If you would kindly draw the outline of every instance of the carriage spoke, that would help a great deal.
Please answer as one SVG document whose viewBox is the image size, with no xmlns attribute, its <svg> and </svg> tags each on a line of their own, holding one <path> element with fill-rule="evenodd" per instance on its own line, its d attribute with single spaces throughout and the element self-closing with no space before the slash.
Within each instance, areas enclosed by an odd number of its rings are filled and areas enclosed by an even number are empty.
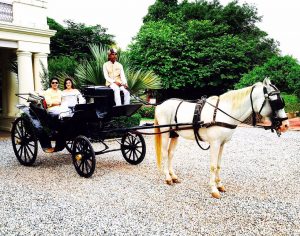
<svg viewBox="0 0 300 236">
<path fill-rule="evenodd" d="M 133 151 L 133 160 L 136 160 L 138 158 L 137 154 Z"/>
<path fill-rule="evenodd" d="M 15 132 L 14 138 L 18 139 L 22 139 L 21 138 L 19 135 L 18 137 L 16 133 Z"/>
<path fill-rule="evenodd" d="M 27 162 L 27 156 L 28 152 L 27 154 L 27 149 L 25 145 L 24 147 L 24 156 L 25 160 L 23 161 Z"/>
<path fill-rule="evenodd" d="M 138 151 L 141 155 L 142 153 L 139 149 L 135 149 L 135 151 Z"/>
<path fill-rule="evenodd" d="M 133 152 L 134 151 L 130 150 L 129 159 L 131 159 L 131 156 Z"/>
<path fill-rule="evenodd" d="M 21 157 L 23 153 L 23 145 L 20 145 L 20 148 L 17 152 L 19 155 Z M 19 152 L 20 150 L 20 154 Z"/>
<path fill-rule="evenodd" d="M 21 144 L 19 149 L 17 149 L 17 153 L 20 153 L 18 152 L 22 149 L 22 145 Z"/>
<path fill-rule="evenodd" d="M 131 149 L 126 149 L 125 154 L 127 154 L 130 150 Z"/>
<path fill-rule="evenodd" d="M 142 142 L 140 141 L 139 139 L 135 144 L 136 146 Z"/>
<path fill-rule="evenodd" d="M 34 143 L 28 143 L 29 146 L 34 147 L 35 147 Z M 32 141 L 31 140 L 31 142 L 32 142 Z"/>
<path fill-rule="evenodd" d="M 19 126 L 17 124 L 16 129 L 17 134 L 18 132 L 19 138 L 23 136 L 21 135 Z"/>
<path fill-rule="evenodd" d="M 85 167 L 87 175 L 88 174 L 90 169 L 89 166 L 87 159 L 85 162 Z"/>
<path fill-rule="evenodd" d="M 81 164 L 82 162 L 81 169 L 82 173 L 84 173 L 85 165 L 85 161 L 83 159 L 82 161 Z"/>
<path fill-rule="evenodd" d="M 30 146 L 27 146 L 27 147 L 33 157 L 34 154 L 33 151 L 28 147 Z"/>
<path fill-rule="evenodd" d="M 87 165 L 89 169 L 92 169 L 92 167 L 90 163 L 88 162 L 91 161 L 90 159 L 86 161 L 86 165 Z"/>
<path fill-rule="evenodd" d="M 80 170 L 83 163 L 83 161 L 80 161 L 79 165 L 76 166 L 78 166 L 78 170 L 79 168 Z M 78 164 L 78 162 L 76 163 Z"/>
</svg>

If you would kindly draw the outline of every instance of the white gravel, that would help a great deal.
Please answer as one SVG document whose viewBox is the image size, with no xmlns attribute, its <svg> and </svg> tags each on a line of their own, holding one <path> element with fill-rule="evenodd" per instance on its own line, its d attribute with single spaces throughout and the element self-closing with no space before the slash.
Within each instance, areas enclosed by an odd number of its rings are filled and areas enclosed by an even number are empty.
<svg viewBox="0 0 300 236">
<path fill-rule="evenodd" d="M 285 133 L 279 138 L 269 131 L 253 128 L 238 128 L 231 141 L 225 147 L 222 166 L 222 177 L 227 191 L 220 200 L 211 198 L 208 185 L 209 177 L 209 151 L 201 151 L 194 142 L 180 139 L 174 159 L 176 171 L 183 183 L 168 187 L 156 167 L 152 136 L 146 136 L 147 153 L 144 161 L 138 166 L 127 164 L 120 152 L 109 153 L 97 157 L 97 166 L 94 175 L 88 179 L 79 177 L 71 162 L 70 155 L 65 151 L 54 154 L 46 154 L 39 152 L 37 160 L 33 167 L 20 166 L 14 155 L 10 140 L 0 141 L 0 235 L 300 235 L 300 132 L 292 131 Z M 109 147 L 114 147 L 114 143 L 109 143 Z"/>
</svg>

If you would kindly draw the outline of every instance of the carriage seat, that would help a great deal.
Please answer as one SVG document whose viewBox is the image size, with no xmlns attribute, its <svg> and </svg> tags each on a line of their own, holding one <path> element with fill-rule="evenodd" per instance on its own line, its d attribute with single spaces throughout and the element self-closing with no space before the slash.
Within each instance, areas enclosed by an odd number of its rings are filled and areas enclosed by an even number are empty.
<svg viewBox="0 0 300 236">
<path fill-rule="evenodd" d="M 104 86 L 86 86 L 82 89 L 82 93 L 85 98 L 87 102 L 88 105 L 88 103 L 92 103 L 94 104 L 94 108 L 97 112 L 97 115 L 100 119 L 101 115 L 103 117 L 107 115 L 105 114 L 109 114 L 113 106 L 115 105 L 114 100 L 114 93 L 112 89 L 108 87 Z"/>
</svg>

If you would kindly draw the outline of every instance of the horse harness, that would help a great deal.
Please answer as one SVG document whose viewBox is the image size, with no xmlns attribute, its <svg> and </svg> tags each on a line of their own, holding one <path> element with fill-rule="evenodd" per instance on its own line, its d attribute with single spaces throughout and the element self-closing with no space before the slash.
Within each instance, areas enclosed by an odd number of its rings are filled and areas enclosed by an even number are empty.
<svg viewBox="0 0 300 236">
<path fill-rule="evenodd" d="M 206 147 L 208 148 L 203 148 L 200 143 L 199 141 L 203 141 L 203 140 L 199 134 L 199 129 L 202 128 L 208 128 L 214 126 L 218 126 L 231 129 L 235 129 L 238 125 L 233 125 L 228 123 L 216 121 L 216 118 L 217 110 L 221 110 L 218 107 L 220 99 L 218 98 L 215 106 L 211 104 L 206 101 L 206 97 L 202 97 L 202 98 L 197 100 L 194 112 L 193 120 L 192 125 L 195 137 L 195 139 L 199 147 L 204 150 L 208 150 L 210 146 Z M 205 103 L 212 105 L 215 109 L 214 108 L 213 118 L 212 122 L 204 123 L 198 121 L 201 121 L 201 114 Z M 172 130 L 170 132 L 170 137 L 178 137 L 178 133 L 177 135 L 176 131 L 177 130 L 181 130 L 176 127 L 176 130 Z M 180 106 L 184 101 L 183 99 L 178 105 L 175 114 L 175 123 L 179 123 L 177 121 L 177 116 L 178 110 Z M 193 102 L 191 101 L 186 101 L 189 102 Z"/>
<path fill-rule="evenodd" d="M 277 117 L 276 115 L 276 111 L 278 111 L 284 108 L 285 107 L 285 103 L 283 99 L 280 95 L 280 92 L 275 85 L 271 84 L 269 85 L 275 90 L 268 93 L 268 92 L 266 87 L 264 85 L 263 90 L 265 99 L 258 113 L 259 115 L 267 101 L 269 102 L 272 111 L 271 122 L 271 126 L 270 126 L 264 129 L 271 129 L 272 132 L 276 131 L 277 135 L 280 136 L 280 131 L 278 131 L 279 127 L 282 125 L 282 121 L 289 119 L 287 117 L 283 118 Z M 252 126 L 256 126 L 255 112 L 254 110 L 252 96 L 253 91 L 255 87 L 255 84 L 252 88 L 250 96 L 252 111 Z M 276 99 L 272 100 L 271 101 L 270 96 L 276 96 Z"/>
<path fill-rule="evenodd" d="M 203 148 L 199 141 L 203 141 L 199 134 L 199 128 L 208 128 L 213 126 L 217 126 L 232 129 L 234 129 L 238 126 L 224 122 L 216 121 L 216 115 L 218 110 L 225 114 L 231 118 L 242 123 L 245 121 L 241 121 L 233 117 L 218 107 L 220 99 L 219 96 L 215 106 L 206 100 L 206 97 L 202 97 L 201 99 L 196 100 L 196 106 L 195 107 L 193 119 L 192 126 L 197 144 L 201 149 L 206 150 L 210 148 Z M 271 84 L 275 91 L 268 93 L 267 89 L 264 85 L 263 90 L 265 99 L 258 113 L 259 115 L 268 100 L 272 110 L 272 115 L 271 120 L 272 124 L 269 128 L 273 131 L 275 129 L 279 137 L 280 133 L 277 129 L 281 126 L 282 122 L 289 118 L 280 118 L 276 116 L 276 111 L 283 109 L 285 105 L 284 100 L 280 97 L 280 92 L 275 86 Z M 213 118 L 212 122 L 205 123 L 201 122 L 201 112 L 206 102 L 214 108 Z M 252 96 L 255 86 L 253 86 L 250 94 L 250 98 L 252 111 L 252 125 L 256 127 L 256 114 L 254 110 Z M 177 130 L 182 130 L 175 125 L 176 129 L 170 130 L 170 138 L 178 137 Z M 177 125 L 177 115 L 179 108 L 184 101 L 183 99 L 178 105 L 176 110 L 174 120 Z M 275 95 L 278 97 L 272 101 L 269 96 L 274 96 Z M 188 102 L 195 102 L 195 101 L 185 101 Z"/>
</svg>

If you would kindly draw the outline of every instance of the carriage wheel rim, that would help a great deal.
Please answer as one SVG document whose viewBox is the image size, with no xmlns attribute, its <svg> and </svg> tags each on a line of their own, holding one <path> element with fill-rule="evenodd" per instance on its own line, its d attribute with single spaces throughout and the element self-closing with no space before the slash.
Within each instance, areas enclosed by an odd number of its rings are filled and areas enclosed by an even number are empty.
<svg viewBox="0 0 300 236">
<path fill-rule="evenodd" d="M 83 138 L 83 135 L 82 137 L 78 137 L 74 142 L 73 147 L 73 156 L 72 154 L 73 159 L 73 163 L 77 172 L 80 176 L 86 177 L 90 177 L 93 173 L 95 169 L 95 154 L 90 143 L 89 142 L 87 138 Z"/>
<path fill-rule="evenodd" d="M 32 128 L 30 128 L 28 123 L 23 119 L 25 118 L 19 118 L 14 122 L 11 135 L 12 137 L 12 142 L 14 151 L 17 158 L 22 165 L 32 165 L 35 161 L 37 154 L 37 140 L 32 130 Z"/>
<path fill-rule="evenodd" d="M 144 159 L 146 150 L 145 142 L 141 134 L 135 134 L 127 133 L 122 137 L 121 144 L 121 148 L 122 154 L 126 161 L 130 163 L 131 164 L 138 164 Z"/>
</svg>

